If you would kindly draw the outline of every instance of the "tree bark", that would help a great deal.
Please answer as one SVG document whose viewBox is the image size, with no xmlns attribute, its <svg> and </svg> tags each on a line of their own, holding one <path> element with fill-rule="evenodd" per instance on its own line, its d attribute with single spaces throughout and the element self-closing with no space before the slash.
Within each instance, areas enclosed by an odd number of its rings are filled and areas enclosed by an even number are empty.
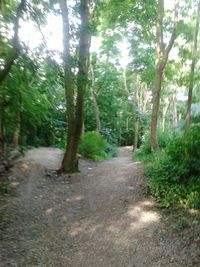
<svg viewBox="0 0 200 267">
<path fill-rule="evenodd" d="M 196 22 L 196 24 L 194 38 L 192 56 L 192 60 L 190 72 L 189 88 L 188 95 L 187 107 L 185 123 L 185 132 L 187 132 L 188 131 L 190 127 L 191 113 L 192 98 L 194 83 L 194 75 L 195 67 L 197 59 L 197 46 L 199 29 L 200 17 L 200 2 L 199 0 L 198 4 Z"/>
<path fill-rule="evenodd" d="M 67 1 L 65 0 L 60 0 L 60 7 L 62 16 L 63 28 L 63 45 L 64 49 L 63 50 L 64 72 L 65 78 L 64 77 L 65 89 L 65 96 L 67 111 L 67 129 L 66 152 L 65 152 L 60 171 L 64 171 L 66 167 L 64 166 L 72 165 L 75 156 L 70 152 L 74 150 L 74 124 L 75 120 L 74 113 L 74 74 L 72 73 L 71 66 L 70 44 L 70 30 L 69 21 L 68 10 Z"/>
<path fill-rule="evenodd" d="M 70 64 L 70 39 L 69 22 L 67 2 L 64 0 L 60 0 L 60 7 L 62 12 L 63 26 L 63 37 L 64 51 L 65 73 L 65 87 L 66 93 L 67 115 L 68 122 L 67 139 L 67 145 L 65 153 L 60 170 L 60 172 L 69 173 L 78 171 L 78 160 L 77 156 L 78 146 L 82 131 L 83 121 L 83 117 L 84 97 L 86 88 L 88 81 L 88 64 L 90 41 L 89 14 L 89 0 L 80 0 L 80 12 L 81 24 L 80 28 L 79 51 L 78 55 L 79 57 L 78 71 L 77 78 L 77 89 L 76 104 L 74 104 L 75 94 L 74 90 L 75 86 L 74 74 L 72 72 Z"/>
<path fill-rule="evenodd" d="M 162 0 L 158 0 L 157 13 L 156 34 L 157 45 L 156 50 L 156 58 L 155 79 L 155 88 L 153 98 L 152 116 L 151 119 L 151 145 L 152 151 L 156 151 L 157 147 L 158 147 L 157 138 L 157 127 L 159 110 L 160 102 L 160 94 L 162 85 L 163 73 L 166 64 L 168 59 L 169 53 L 174 43 L 176 36 L 178 13 L 179 1 L 176 1 L 175 8 L 174 16 L 173 27 L 170 39 L 168 44 L 165 49 L 165 46 L 163 42 L 163 27 L 164 5 L 164 1 Z"/>
</svg>

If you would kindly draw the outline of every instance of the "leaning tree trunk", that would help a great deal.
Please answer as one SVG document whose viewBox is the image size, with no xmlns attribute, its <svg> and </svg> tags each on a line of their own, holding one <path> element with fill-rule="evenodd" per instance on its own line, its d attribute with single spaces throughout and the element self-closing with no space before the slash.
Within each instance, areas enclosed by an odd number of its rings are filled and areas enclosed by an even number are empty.
<svg viewBox="0 0 200 267">
<path fill-rule="evenodd" d="M 18 35 L 19 29 L 19 21 L 25 8 L 26 4 L 26 0 L 21 0 L 16 12 L 16 15 L 14 23 L 14 36 L 12 42 L 12 47 L 11 51 L 9 55 L 5 60 L 4 68 L 0 70 L 0 85 L 1 85 L 3 81 L 4 81 L 11 69 L 14 62 L 18 56 L 19 52 L 19 39 Z"/>
<path fill-rule="evenodd" d="M 157 45 L 156 50 L 156 58 L 155 79 L 155 88 L 153 94 L 153 105 L 152 109 L 151 128 L 151 147 L 152 151 L 156 151 L 157 147 L 158 147 L 157 138 L 157 126 L 159 113 L 160 99 L 160 95 L 162 84 L 163 72 L 166 64 L 168 60 L 169 52 L 170 52 L 175 40 L 176 36 L 177 23 L 178 15 L 179 0 L 176 1 L 175 7 L 174 18 L 173 27 L 170 39 L 168 44 L 165 49 L 165 46 L 163 40 L 163 28 L 164 6 L 164 0 L 158 0 L 157 13 L 156 34 Z"/>
<path fill-rule="evenodd" d="M 88 64 L 90 41 L 89 16 L 89 0 L 80 0 L 80 11 L 81 25 L 80 29 L 79 50 L 79 61 L 77 79 L 77 88 L 76 105 L 74 104 L 75 94 L 74 92 L 75 84 L 70 64 L 71 55 L 70 54 L 70 37 L 69 24 L 68 11 L 67 4 L 65 0 L 60 0 L 60 5 L 62 13 L 63 23 L 63 35 L 64 51 L 65 73 L 65 84 L 66 94 L 67 114 L 68 123 L 67 140 L 67 145 L 65 153 L 60 170 L 60 172 L 69 173 L 78 171 L 78 161 L 77 156 L 78 146 L 80 139 L 82 131 L 83 121 L 83 117 L 84 97 L 86 88 L 88 81 Z"/>
<path fill-rule="evenodd" d="M 195 67 L 197 59 L 197 46 L 199 29 L 200 17 L 200 0 L 198 3 L 197 15 L 196 20 L 196 24 L 194 37 L 194 41 L 192 55 L 192 60 L 190 72 L 189 88 L 187 105 L 187 109 L 185 123 L 185 132 L 187 132 L 189 130 L 191 117 L 191 112 L 192 98 L 194 83 L 194 75 Z"/>
</svg>

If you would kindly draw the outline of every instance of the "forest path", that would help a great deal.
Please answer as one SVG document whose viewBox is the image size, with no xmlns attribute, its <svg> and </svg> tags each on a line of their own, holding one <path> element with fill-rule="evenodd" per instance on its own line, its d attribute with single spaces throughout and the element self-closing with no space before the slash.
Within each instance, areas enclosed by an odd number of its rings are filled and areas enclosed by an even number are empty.
<svg viewBox="0 0 200 267">
<path fill-rule="evenodd" d="M 173 222 L 169 220 L 168 216 L 159 213 L 154 206 L 154 200 L 144 194 L 144 180 L 142 167 L 140 163 L 131 161 L 131 147 L 119 148 L 119 156 L 100 162 L 80 161 L 81 173 L 76 174 L 58 176 L 46 169 L 58 169 L 62 156 L 61 150 L 53 148 L 39 148 L 28 151 L 24 157 L 18 161 L 12 171 L 10 178 L 14 188 L 11 195 L 1 197 L 0 214 L 0 266 L 25 266 L 29 267 L 36 266 L 81 267 L 125 267 L 192 266 L 200 266 L 197 256 L 200 255 L 198 243 L 189 243 L 172 230 Z"/>
</svg>

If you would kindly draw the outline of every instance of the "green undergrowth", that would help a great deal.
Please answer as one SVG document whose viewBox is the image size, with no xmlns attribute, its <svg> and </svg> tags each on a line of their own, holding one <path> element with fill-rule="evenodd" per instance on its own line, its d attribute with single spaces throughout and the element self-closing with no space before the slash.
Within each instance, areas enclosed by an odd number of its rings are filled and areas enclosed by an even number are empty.
<svg viewBox="0 0 200 267">
<path fill-rule="evenodd" d="M 96 160 L 95 161 L 107 159 L 107 158 L 117 156 L 117 149 L 113 146 L 108 143 L 106 139 L 96 132 L 86 132 L 80 143 L 79 148 L 79 153 L 85 157 L 92 160 Z"/>
<path fill-rule="evenodd" d="M 155 153 L 146 153 L 142 150 L 144 146 L 138 152 L 134 154 L 134 157 L 144 162 L 145 172 L 148 179 L 148 189 L 150 193 L 158 199 L 159 205 L 161 207 L 167 207 L 173 205 L 178 205 L 186 207 L 200 209 L 200 138 L 200 126 L 191 127 L 190 131 L 184 135 L 179 135 L 173 138 L 166 146 Z"/>
<path fill-rule="evenodd" d="M 5 177 L 0 176 L 0 194 L 8 194 L 11 190 L 9 181 L 6 179 L 5 178 Z"/>
</svg>

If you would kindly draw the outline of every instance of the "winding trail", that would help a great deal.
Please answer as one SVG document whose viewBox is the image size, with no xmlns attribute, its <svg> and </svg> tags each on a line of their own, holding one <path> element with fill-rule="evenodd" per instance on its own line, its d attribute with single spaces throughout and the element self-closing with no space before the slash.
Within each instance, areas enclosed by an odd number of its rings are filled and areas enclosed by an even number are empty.
<svg viewBox="0 0 200 267">
<path fill-rule="evenodd" d="M 144 181 L 142 166 L 137 162 L 133 162 L 131 158 L 131 151 L 129 147 L 119 148 L 119 157 L 97 163 L 81 160 L 81 173 L 68 177 L 67 175 L 57 176 L 50 169 L 58 169 L 62 154 L 59 149 L 49 148 L 41 148 L 28 151 L 24 158 L 18 161 L 12 171 L 10 178 L 13 188 L 12 195 L 1 197 L 0 239 L 0 266 L 24 266 L 93 267 L 157 267 L 161 266 L 172 267 L 199 266 L 200 249 L 197 254 L 198 243 L 190 244 L 171 230 L 173 222 L 169 221 L 169 218 L 156 210 L 154 200 L 144 194 Z M 193 250 L 195 254 L 191 256 Z"/>
</svg>

